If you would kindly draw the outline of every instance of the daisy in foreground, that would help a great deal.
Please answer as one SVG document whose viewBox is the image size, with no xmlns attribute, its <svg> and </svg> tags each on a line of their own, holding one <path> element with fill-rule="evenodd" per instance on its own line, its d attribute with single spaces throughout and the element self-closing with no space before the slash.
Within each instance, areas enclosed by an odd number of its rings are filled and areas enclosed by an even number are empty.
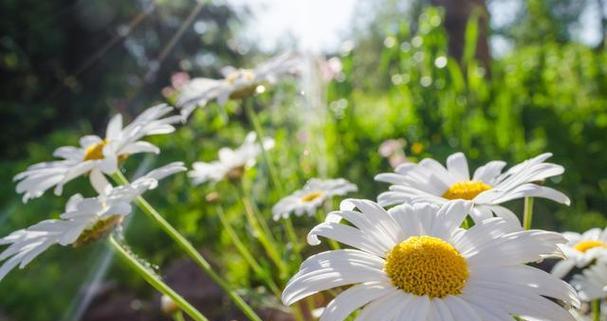
<svg viewBox="0 0 607 321">
<path fill-rule="evenodd" d="M 257 135 L 253 132 L 249 132 L 242 145 L 238 148 L 234 150 L 226 147 L 220 149 L 218 153 L 219 159 L 210 163 L 202 162 L 196 162 L 192 164 L 193 169 L 188 174 L 194 184 L 197 185 L 210 181 L 217 182 L 227 178 L 231 180 L 237 180 L 241 178 L 247 168 L 254 166 L 257 158 L 262 151 L 260 144 L 257 141 Z M 274 147 L 274 139 L 266 137 L 262 141 L 263 148 L 268 151 Z"/>
<path fill-rule="evenodd" d="M 111 119 L 107 126 L 105 139 L 91 134 L 80 138 L 80 147 L 66 146 L 56 149 L 53 155 L 63 159 L 31 165 L 26 171 L 15 176 L 14 180 L 19 182 L 16 187 L 16 191 L 23 194 L 23 201 L 26 202 L 30 199 L 40 197 L 45 191 L 54 186 L 55 194 L 60 195 L 64 184 L 80 176 L 93 172 L 111 174 L 118 170 L 118 162 L 125 159 L 130 155 L 138 153 L 159 153 L 159 149 L 154 144 L 139 140 L 145 136 L 170 133 L 174 131 L 173 123 L 180 121 L 179 115 L 162 118 L 173 109 L 166 105 L 157 105 L 146 110 L 134 119 L 133 122 L 123 128 L 122 116 L 118 114 Z M 102 177 L 102 175 L 90 175 L 91 180 Z M 99 182 L 91 182 L 95 184 L 102 184 Z"/>
<path fill-rule="evenodd" d="M 596 259 L 607 257 L 607 229 L 603 230 L 599 228 L 593 228 L 581 234 L 574 232 L 564 232 L 563 235 L 569 242 L 560 246 L 565 255 L 565 259 L 557 263 L 551 272 L 556 276 L 561 278 L 567 275 L 574 267 L 583 268 L 589 265 Z"/>
<path fill-rule="evenodd" d="M 154 170 L 126 185 L 113 187 L 103 179 L 104 184 L 94 185 L 100 195 L 92 198 L 84 198 L 78 194 L 72 196 L 66 205 L 65 212 L 61 214 L 59 219 L 51 219 L 42 221 L 25 229 L 16 231 L 0 240 L 0 245 L 9 245 L 0 255 L 0 261 L 5 261 L 0 268 L 0 280 L 15 267 L 23 268 L 36 257 L 53 245 L 58 244 L 64 246 L 71 245 L 75 247 L 83 246 L 96 240 L 115 229 L 131 211 L 131 202 L 146 191 L 155 188 L 160 180 L 172 174 L 186 170 L 182 162 L 175 162 Z"/>
<path fill-rule="evenodd" d="M 272 211 L 274 220 L 278 220 L 281 218 L 288 218 L 289 214 L 293 212 L 299 217 L 306 212 L 309 216 L 313 216 L 318 208 L 327 200 L 334 196 L 342 196 L 358 190 L 356 185 L 342 178 L 336 179 L 324 179 L 313 178 L 308 181 L 301 190 L 296 191 L 290 195 L 282 199 L 273 207 Z"/>
<path fill-rule="evenodd" d="M 471 206 L 470 202 L 459 201 L 451 202 L 440 207 L 428 204 L 400 205 L 387 211 L 374 202 L 363 200 L 344 200 L 339 211 L 330 213 L 324 222 L 313 229 L 307 237 L 311 245 L 319 244 L 318 236 L 329 238 L 355 248 L 323 252 L 310 257 L 302 263 L 301 269 L 288 283 L 282 295 L 283 304 L 290 305 L 317 292 L 348 285 L 354 285 L 342 292 L 326 306 L 320 321 L 341 321 L 360 308 L 364 306 L 356 321 L 395 320 L 437 321 L 490 320 L 512 320 L 512 316 L 529 317 L 536 320 L 555 321 L 574 320 L 571 314 L 553 299 L 565 305 L 580 306 L 575 291 L 571 286 L 550 274 L 525 264 L 549 256 L 561 254 L 557 244 L 567 242 L 560 234 L 537 230 L 520 231 L 500 217 L 487 219 L 467 230 L 459 228 Z M 339 224 L 342 219 L 347 220 L 351 225 Z"/>
<path fill-rule="evenodd" d="M 187 118 L 196 107 L 203 106 L 210 101 L 215 100 L 222 105 L 229 99 L 241 99 L 252 95 L 256 92 L 264 89 L 260 86 L 266 83 L 274 83 L 281 77 L 289 75 L 295 75 L 299 73 L 302 61 L 300 56 L 292 53 L 285 53 L 269 60 L 253 69 L 238 69 L 231 67 L 225 67 L 222 71 L 224 79 L 197 78 L 192 79 L 180 88 L 176 103 L 181 110 L 182 115 Z"/>
<path fill-rule="evenodd" d="M 473 202 L 474 206 L 470 213 L 473 219 L 477 222 L 495 215 L 501 217 L 514 224 L 520 226 L 520 222 L 514 213 L 500 204 L 512 200 L 527 197 L 537 197 L 546 198 L 569 206 L 570 200 L 566 195 L 552 188 L 539 185 L 536 183 L 561 174 L 565 171 L 561 165 L 543 162 L 553 154 L 545 153 L 516 165 L 502 173 L 506 163 L 502 161 L 492 161 L 478 168 L 471 177 L 466 158 L 463 153 L 455 153 L 448 157 L 446 168 L 434 159 L 424 159 L 417 164 L 407 163 L 396 168 L 394 173 L 383 173 L 376 176 L 377 181 L 391 183 L 390 190 L 379 195 L 378 200 L 379 204 L 383 206 L 397 205 L 406 202 L 428 202 L 440 205 L 453 200 L 468 200 Z"/>
</svg>

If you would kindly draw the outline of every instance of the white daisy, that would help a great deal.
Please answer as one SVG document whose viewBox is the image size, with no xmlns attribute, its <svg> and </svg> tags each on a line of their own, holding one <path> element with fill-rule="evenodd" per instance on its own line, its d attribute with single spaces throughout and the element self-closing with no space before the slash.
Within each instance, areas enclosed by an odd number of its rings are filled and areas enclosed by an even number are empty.
<svg viewBox="0 0 607 321">
<path fill-rule="evenodd" d="M 301 190 L 296 191 L 290 195 L 282 199 L 273 207 L 272 211 L 274 220 L 282 218 L 287 218 L 293 211 L 298 217 L 305 213 L 312 217 L 318 208 L 328 199 L 334 196 L 342 196 L 348 193 L 357 191 L 357 186 L 342 178 L 322 180 L 323 179 L 313 178 L 308 181 Z"/>
<path fill-rule="evenodd" d="M 204 162 L 196 162 L 192 164 L 193 169 L 188 174 L 192 181 L 196 185 L 211 181 L 216 182 L 225 178 L 232 179 L 239 179 L 247 168 L 251 167 L 256 164 L 256 159 L 262 151 L 258 142 L 255 132 L 249 132 L 242 145 L 238 148 L 234 150 L 226 147 L 220 149 L 218 153 L 219 160 L 208 163 Z M 262 142 L 263 147 L 266 151 L 274 147 L 274 139 L 266 137 Z"/>
<path fill-rule="evenodd" d="M 407 163 L 396 168 L 394 173 L 383 173 L 376 176 L 376 180 L 391 183 L 390 190 L 379 195 L 378 199 L 379 205 L 386 206 L 400 204 L 407 202 L 427 202 L 439 204 L 458 199 L 473 201 L 474 206 L 470 213 L 475 222 L 497 215 L 516 225 L 520 226 L 519 220 L 513 212 L 499 204 L 515 199 L 527 197 L 540 197 L 550 199 L 560 203 L 569 205 L 570 201 L 568 197 L 557 190 L 534 183 L 564 173 L 563 166 L 543 162 L 553 155 L 546 153 L 520 163 L 502 173 L 506 163 L 502 161 L 492 161 L 478 168 L 470 178 L 467 160 L 463 153 L 455 153 L 448 157 L 446 168 L 434 159 L 424 159 L 417 164 Z"/>
<path fill-rule="evenodd" d="M 177 98 L 176 105 L 182 109 L 182 115 L 187 118 L 197 106 L 204 106 L 208 101 L 217 100 L 218 104 L 223 104 L 229 99 L 240 99 L 252 95 L 257 89 L 261 85 L 265 83 L 275 83 L 281 76 L 298 74 L 302 61 L 300 56 L 292 53 L 286 53 L 273 58 L 266 62 L 252 69 L 238 69 L 231 67 L 225 67 L 222 71 L 225 79 L 193 78 L 181 88 Z"/>
<path fill-rule="evenodd" d="M 563 236 L 568 240 L 567 244 L 561 245 L 562 250 L 565 255 L 565 259 L 557 263 L 551 272 L 556 276 L 561 278 L 567 275 L 574 267 L 583 268 L 590 264 L 596 259 L 607 255 L 607 229 L 603 230 L 599 228 L 593 228 L 581 234 L 574 232 L 564 232 Z"/>
<path fill-rule="evenodd" d="M 580 299 L 589 302 L 598 299 L 607 298 L 607 263 L 604 259 L 597 262 L 597 263 L 586 269 L 580 274 L 574 275 L 571 281 L 572 284 L 578 291 Z"/>
<path fill-rule="evenodd" d="M 84 198 L 78 194 L 72 196 L 66 205 L 65 212 L 61 214 L 59 219 L 51 219 L 42 221 L 25 229 L 16 231 L 0 240 L 0 244 L 9 246 L 0 255 L 0 261 L 5 261 L 0 268 L 0 280 L 16 266 L 22 268 L 51 246 L 57 244 L 64 246 L 71 245 L 75 247 L 82 246 L 100 238 L 120 224 L 125 216 L 131 212 L 131 201 L 146 191 L 156 187 L 160 179 L 186 169 L 181 162 L 176 162 L 154 170 L 126 185 L 113 187 L 109 183 L 105 185 L 99 184 L 95 186 L 100 194 L 98 197 Z"/>
<path fill-rule="evenodd" d="M 75 178 L 86 174 L 92 171 L 98 171 L 108 174 L 114 173 L 118 167 L 118 162 L 135 153 L 159 153 L 159 148 L 150 143 L 139 140 L 145 136 L 172 133 L 175 129 L 171 124 L 181 120 L 179 116 L 163 117 L 173 109 L 165 104 L 149 108 L 133 120 L 130 124 L 123 128 L 121 114 L 116 115 L 112 118 L 107 126 L 105 139 L 91 134 L 80 139 L 80 147 L 66 146 L 56 149 L 53 155 L 62 159 L 32 165 L 25 171 L 15 176 L 14 180 L 19 182 L 16 187 L 16 191 L 23 194 L 23 201 L 26 202 L 30 199 L 40 197 L 45 191 L 54 186 L 55 194 L 60 195 L 62 191 L 63 185 Z M 91 178 L 100 176 L 91 174 Z"/>
<path fill-rule="evenodd" d="M 290 305 L 317 292 L 353 284 L 328 304 L 319 321 L 341 321 L 360 308 L 364 307 L 356 321 L 377 320 L 398 321 L 511 320 L 513 315 L 547 321 L 574 320 L 567 310 L 552 300 L 557 300 L 567 305 L 580 306 L 575 291 L 571 286 L 550 274 L 525 264 L 548 256 L 562 254 L 556 244 L 566 241 L 560 234 L 537 230 L 521 231 L 499 217 L 486 219 L 467 230 L 459 228 L 471 206 L 470 202 L 454 201 L 440 207 L 429 204 L 400 205 L 387 211 L 374 202 L 363 200 L 345 200 L 339 211 L 330 213 L 324 222 L 313 229 L 307 237 L 311 245 L 319 244 L 318 236 L 329 238 L 354 248 L 329 251 L 311 256 L 302 263 L 300 270 L 288 283 L 282 295 L 283 304 Z M 351 224 L 339 224 L 343 218 Z"/>
</svg>

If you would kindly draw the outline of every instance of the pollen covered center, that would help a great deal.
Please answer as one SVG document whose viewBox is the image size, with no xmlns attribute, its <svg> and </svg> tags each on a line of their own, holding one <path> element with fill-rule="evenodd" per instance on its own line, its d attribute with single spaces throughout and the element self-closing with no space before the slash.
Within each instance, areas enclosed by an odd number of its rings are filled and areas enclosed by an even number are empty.
<svg viewBox="0 0 607 321">
<path fill-rule="evenodd" d="M 584 240 L 579 242 L 573 247 L 577 250 L 584 253 L 591 249 L 599 247 L 603 248 L 607 248 L 607 244 L 604 242 L 597 240 Z"/>
<path fill-rule="evenodd" d="M 301 197 L 301 201 L 307 203 L 307 202 L 311 202 L 323 196 L 325 194 L 322 192 L 314 191 L 316 192 L 311 192 L 306 194 Z"/>
<path fill-rule="evenodd" d="M 77 239 L 72 245 L 75 247 L 80 247 L 91 243 L 103 237 L 113 230 L 116 226 L 122 222 L 123 216 L 117 215 L 113 215 L 106 218 L 98 220 L 89 226 L 81 233 Z"/>
<path fill-rule="evenodd" d="M 443 194 L 443 197 L 450 200 L 459 199 L 471 200 L 475 198 L 479 194 L 492 188 L 491 186 L 481 181 L 462 181 L 454 184 L 450 186 L 448 190 Z"/>
<path fill-rule="evenodd" d="M 460 295 L 469 276 L 468 265 L 465 258 L 450 244 L 438 238 L 430 236 L 413 236 L 395 246 L 386 257 L 385 270 L 394 286 L 408 293 L 420 296 L 428 296 L 432 298 L 440 298 L 450 295 Z"/>
<path fill-rule="evenodd" d="M 106 139 L 99 142 L 94 144 L 93 144 L 86 148 L 84 156 L 84 161 L 91 160 L 99 160 L 104 158 L 103 154 L 103 150 L 107 143 Z"/>
</svg>

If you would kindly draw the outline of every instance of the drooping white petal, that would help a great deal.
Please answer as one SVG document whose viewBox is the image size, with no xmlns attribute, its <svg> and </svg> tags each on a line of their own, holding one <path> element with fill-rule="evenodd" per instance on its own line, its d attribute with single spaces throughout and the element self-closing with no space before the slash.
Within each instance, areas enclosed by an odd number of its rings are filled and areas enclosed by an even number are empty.
<svg viewBox="0 0 607 321">
<path fill-rule="evenodd" d="M 385 284 L 380 282 L 368 282 L 356 285 L 342 292 L 328 304 L 320 318 L 320 321 L 341 321 L 343 320 L 354 311 L 370 302 L 385 296 L 393 292 L 398 290 L 389 284 Z"/>
<path fill-rule="evenodd" d="M 325 252 L 308 258 L 302 265 L 301 269 L 289 282 L 283 291 L 282 300 L 284 304 L 289 305 L 299 300 L 315 293 L 336 287 L 350 284 L 377 281 L 389 282 L 383 270 L 383 264 L 382 260 L 364 252 L 355 250 L 337 250 L 335 251 Z"/>
</svg>

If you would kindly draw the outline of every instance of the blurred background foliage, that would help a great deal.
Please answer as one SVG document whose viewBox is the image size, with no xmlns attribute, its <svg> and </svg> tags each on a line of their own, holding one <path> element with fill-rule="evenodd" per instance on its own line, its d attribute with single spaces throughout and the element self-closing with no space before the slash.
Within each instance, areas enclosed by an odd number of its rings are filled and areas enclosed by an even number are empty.
<svg viewBox="0 0 607 321">
<path fill-rule="evenodd" d="M 567 193 L 574 202 L 569 208 L 546 201 L 536 201 L 535 226 L 559 230 L 581 230 L 606 224 L 607 192 L 607 56 L 603 40 L 595 48 L 578 43 L 570 33 L 587 1 L 563 0 L 525 0 L 512 23 L 493 28 L 485 1 L 465 0 L 457 9 L 446 1 L 405 1 L 383 0 L 361 4 L 351 33 L 338 51 L 325 54 L 340 59 L 342 70 L 328 83 L 314 71 L 303 82 L 282 84 L 242 103 L 254 104 L 266 133 L 278 140 L 272 155 L 283 186 L 272 186 L 263 161 L 246 175 L 244 185 L 267 216 L 272 205 L 285 194 L 298 188 L 310 177 L 344 177 L 359 185 L 358 196 L 373 199 L 388 186 L 372 181 L 375 174 L 391 170 L 390 164 L 377 151 L 386 139 L 403 139 L 405 155 L 410 162 L 430 156 L 441 161 L 456 150 L 465 152 L 474 168 L 492 159 L 503 159 L 512 164 L 544 152 L 554 152 L 553 161 L 565 166 L 566 174 L 547 183 Z M 57 146 L 75 144 L 79 136 L 93 132 L 102 134 L 109 115 L 119 112 L 131 117 L 146 107 L 163 100 L 162 92 L 175 72 L 184 71 L 194 76 L 218 77 L 223 65 L 250 66 L 261 59 L 255 45 L 235 40 L 249 14 L 246 10 L 237 12 L 224 4 L 198 5 L 190 1 L 78 1 L 44 2 L 5 0 L 0 2 L 0 99 L 1 145 L 0 230 L 2 235 L 61 213 L 67 195 L 74 193 L 93 194 L 84 178 L 68 185 L 62 198 L 48 194 L 23 206 L 10 179 L 31 163 L 48 160 Z M 113 263 L 103 243 L 75 250 L 55 247 L 23 270 L 13 272 L 0 283 L 0 320 L 154 320 L 161 319 L 158 296 L 119 263 Z M 155 206 L 243 291 L 245 296 L 265 309 L 279 306 L 256 287 L 261 284 L 234 249 L 217 218 L 217 211 L 224 211 L 255 254 L 264 252 L 242 222 L 243 209 L 231 183 L 193 187 L 185 175 L 176 175 L 147 196 Z M 124 164 L 129 175 L 173 161 L 215 160 L 219 147 L 237 147 L 251 127 L 240 102 L 230 102 L 225 106 L 211 104 L 195 113 L 189 123 L 172 135 L 150 139 L 164 150 L 159 157 L 135 156 Z M 135 252 L 160 267 L 159 271 L 215 321 L 239 318 L 232 307 L 217 295 L 197 270 L 192 278 L 202 279 L 200 284 L 190 280 L 169 240 L 141 215 L 135 215 L 125 228 L 125 236 Z M 492 55 L 488 42 L 496 35 L 509 40 L 514 49 L 502 56 Z M 295 223 L 302 238 L 314 222 L 312 218 L 298 218 Z M 511 202 L 509 206 L 521 213 L 522 202 Z M 279 225 L 271 225 L 275 233 L 283 233 Z"/>
</svg>

